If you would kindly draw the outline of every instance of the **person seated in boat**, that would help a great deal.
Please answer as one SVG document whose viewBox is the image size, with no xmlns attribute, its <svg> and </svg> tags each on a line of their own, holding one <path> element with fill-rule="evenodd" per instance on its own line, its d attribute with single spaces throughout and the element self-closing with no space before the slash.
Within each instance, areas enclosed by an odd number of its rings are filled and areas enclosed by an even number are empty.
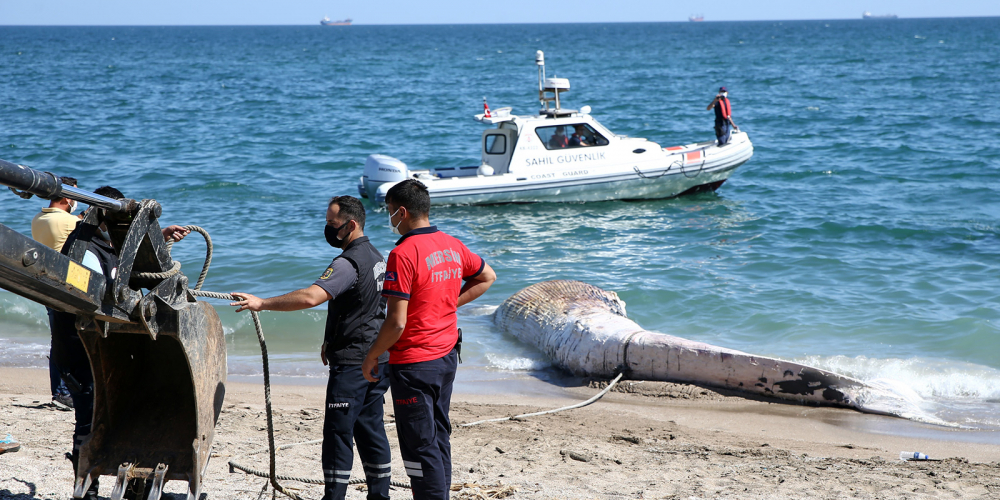
<svg viewBox="0 0 1000 500">
<path fill-rule="evenodd" d="M 553 136 L 549 139 L 548 144 L 548 149 L 559 149 L 567 147 L 568 143 L 568 139 L 565 134 L 564 127 L 558 127 L 555 131 Z"/>
<path fill-rule="evenodd" d="M 595 144 L 594 139 L 585 126 L 581 124 L 574 126 L 574 132 L 571 136 L 568 143 L 572 147 L 580 147 L 591 146 Z"/>
</svg>

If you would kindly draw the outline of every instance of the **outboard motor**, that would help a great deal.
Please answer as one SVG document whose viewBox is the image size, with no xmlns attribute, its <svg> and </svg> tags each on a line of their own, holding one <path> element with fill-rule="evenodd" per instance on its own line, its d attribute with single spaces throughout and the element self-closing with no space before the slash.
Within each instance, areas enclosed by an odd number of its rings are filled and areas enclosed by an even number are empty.
<svg viewBox="0 0 1000 500">
<path fill-rule="evenodd" d="M 213 306 L 197 300 L 166 245 L 158 221 L 162 208 L 155 200 L 116 200 L 61 184 L 58 176 L 0 160 L 0 183 L 46 199 L 68 198 L 92 205 L 78 227 L 78 236 L 63 255 L 0 223 L 0 287 L 61 312 L 76 315 L 76 327 L 87 353 L 94 380 L 94 409 L 91 433 L 82 437 L 75 472 L 74 498 L 83 498 L 93 479 L 101 475 L 117 476 L 112 499 L 122 499 L 126 488 L 148 486 L 148 499 L 158 500 L 166 480 L 186 480 L 189 487 L 188 500 L 198 499 L 224 397 L 226 376 L 226 345 L 221 322 Z M 80 265 L 90 242 L 104 223 L 119 258 L 118 268 L 107 277 Z"/>
<path fill-rule="evenodd" d="M 368 157 L 366 161 L 362 179 L 359 188 L 359 194 L 363 197 L 367 198 L 373 202 L 376 202 L 376 193 L 380 185 L 388 183 L 394 184 L 408 178 L 408 170 L 406 164 L 396 158 L 380 154 L 373 154 Z"/>
</svg>

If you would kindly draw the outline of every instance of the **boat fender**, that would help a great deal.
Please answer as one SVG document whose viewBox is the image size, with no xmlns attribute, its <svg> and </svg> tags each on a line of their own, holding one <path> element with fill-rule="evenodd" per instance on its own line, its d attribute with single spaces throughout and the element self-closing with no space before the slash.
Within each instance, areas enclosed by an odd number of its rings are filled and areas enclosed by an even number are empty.
<svg viewBox="0 0 1000 500">
<path fill-rule="evenodd" d="M 488 176 L 493 175 L 495 171 L 494 170 L 490 165 L 483 164 L 478 168 L 477 173 L 480 175 Z"/>
</svg>

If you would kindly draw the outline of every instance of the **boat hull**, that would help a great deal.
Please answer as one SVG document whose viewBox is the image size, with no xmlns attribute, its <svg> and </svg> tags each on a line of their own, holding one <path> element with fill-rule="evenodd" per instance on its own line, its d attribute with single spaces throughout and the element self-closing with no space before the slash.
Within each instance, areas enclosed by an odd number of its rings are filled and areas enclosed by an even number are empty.
<svg viewBox="0 0 1000 500">
<path fill-rule="evenodd" d="M 630 379 L 687 382 L 746 392 L 760 396 L 797 402 L 851 408 L 866 412 L 899 416 L 941 424 L 918 408 L 919 397 L 914 394 L 900 394 L 886 387 L 869 384 L 856 379 L 797 363 L 743 352 L 645 330 L 626 316 L 624 302 L 614 293 L 577 281 L 549 281 L 532 285 L 516 293 L 502 303 L 494 314 L 494 320 L 499 328 L 540 349 L 558 366 L 580 376 L 611 377 L 622 371 Z"/>
<path fill-rule="evenodd" d="M 713 142 L 695 144 L 663 150 L 658 157 L 608 165 L 594 164 L 566 170 L 544 171 L 534 174 L 521 172 L 498 175 L 474 175 L 447 177 L 439 177 L 432 171 L 419 171 L 410 173 L 409 177 L 418 179 L 427 186 L 433 205 L 477 205 L 544 202 L 588 202 L 618 200 L 642 200 L 670 198 L 695 192 L 715 190 L 725 182 L 736 169 L 752 157 L 754 147 L 745 133 L 735 133 L 729 144 L 720 148 Z M 386 191 L 395 183 L 367 183 L 363 180 L 359 191 L 380 205 L 384 203 Z"/>
</svg>

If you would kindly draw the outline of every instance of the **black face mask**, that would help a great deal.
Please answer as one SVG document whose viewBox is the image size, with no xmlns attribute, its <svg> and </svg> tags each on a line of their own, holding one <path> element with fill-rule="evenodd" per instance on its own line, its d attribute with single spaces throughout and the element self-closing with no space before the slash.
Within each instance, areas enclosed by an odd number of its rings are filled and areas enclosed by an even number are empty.
<svg viewBox="0 0 1000 500">
<path fill-rule="evenodd" d="M 325 226 L 324 234 L 327 242 L 334 248 L 343 248 L 345 240 L 338 238 L 338 235 L 341 230 L 348 225 L 350 221 L 348 221 L 339 227 L 335 227 L 329 224 Z"/>
</svg>

